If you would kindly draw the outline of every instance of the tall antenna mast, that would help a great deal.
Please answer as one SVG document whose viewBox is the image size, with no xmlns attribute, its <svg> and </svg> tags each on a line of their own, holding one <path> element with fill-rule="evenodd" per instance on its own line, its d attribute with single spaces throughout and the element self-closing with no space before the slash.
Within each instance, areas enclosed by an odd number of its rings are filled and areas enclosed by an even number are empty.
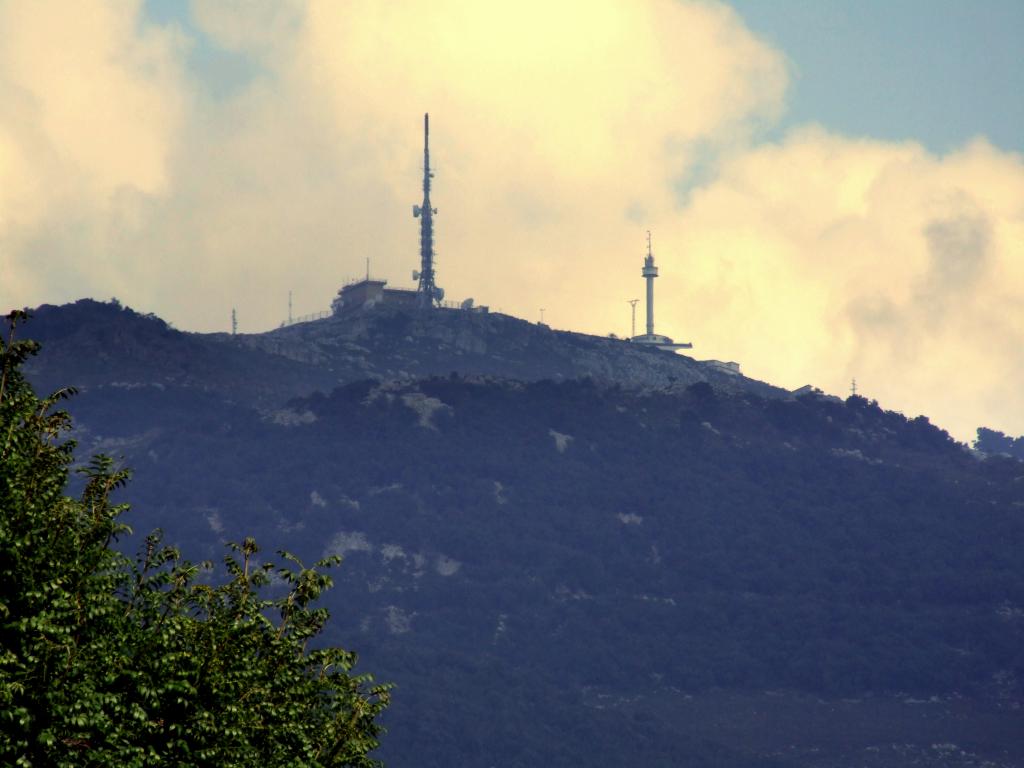
<svg viewBox="0 0 1024 768">
<path fill-rule="evenodd" d="M 231 319 L 232 331 L 232 335 L 237 335 L 237 316 L 235 308 L 232 308 Z"/>
<path fill-rule="evenodd" d="M 413 215 L 420 218 L 420 255 L 421 263 L 420 270 L 414 274 L 414 279 L 418 279 L 417 296 L 417 305 L 422 308 L 432 308 L 435 301 L 440 301 L 443 297 L 443 290 L 437 287 L 434 280 L 433 215 L 437 213 L 437 209 L 432 207 L 430 199 L 431 179 L 434 175 L 430 168 L 429 147 L 429 113 L 424 115 L 424 151 L 423 200 L 420 206 L 413 205 Z"/>
<path fill-rule="evenodd" d="M 636 316 L 636 306 L 639 301 L 640 300 L 635 298 L 627 301 L 631 307 L 631 330 L 630 339 L 636 336 L 635 330 Z"/>
</svg>

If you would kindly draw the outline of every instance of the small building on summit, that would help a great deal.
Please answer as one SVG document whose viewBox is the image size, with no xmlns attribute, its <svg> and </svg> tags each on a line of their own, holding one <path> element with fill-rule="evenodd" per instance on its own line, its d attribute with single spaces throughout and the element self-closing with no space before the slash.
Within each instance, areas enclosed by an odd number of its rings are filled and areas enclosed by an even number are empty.
<svg viewBox="0 0 1024 768">
<path fill-rule="evenodd" d="M 740 363 L 736 362 L 730 361 L 729 362 L 714 360 L 705 360 L 704 364 L 721 372 L 732 375 L 741 375 Z"/>
<path fill-rule="evenodd" d="M 417 290 L 386 288 L 387 281 L 382 279 L 372 279 L 368 277 L 362 280 L 345 285 L 339 291 L 332 303 L 332 309 L 335 315 L 356 309 L 368 309 L 378 305 L 383 305 L 413 308 L 417 307 Z"/>
</svg>

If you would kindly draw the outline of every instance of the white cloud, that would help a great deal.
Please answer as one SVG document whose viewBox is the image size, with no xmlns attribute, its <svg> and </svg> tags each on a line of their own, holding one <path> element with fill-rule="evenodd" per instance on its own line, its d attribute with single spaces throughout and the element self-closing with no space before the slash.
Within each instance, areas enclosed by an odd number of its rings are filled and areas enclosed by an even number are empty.
<svg viewBox="0 0 1024 768">
<path fill-rule="evenodd" d="M 809 382 L 843 394 L 855 375 L 864 394 L 913 415 L 923 412 L 965 439 L 983 422 L 1024 432 L 1024 402 L 1014 387 L 1024 373 L 1024 230 L 1020 206 L 1024 196 L 1024 163 L 1020 156 L 998 151 L 981 139 L 950 155 L 938 158 L 917 145 L 856 141 L 812 129 L 793 134 L 780 144 L 754 147 L 727 160 L 719 177 L 694 195 L 672 249 L 684 271 L 674 268 L 659 286 L 686 297 L 686 304 L 668 312 L 669 322 L 700 329 L 703 352 L 743 360 L 746 372 L 792 388 Z"/>
<path fill-rule="evenodd" d="M 168 193 L 174 143 L 182 128 L 186 100 L 181 73 L 185 42 L 176 32 L 138 24 L 138 2 L 112 3 L 85 1 L 67 5 L 15 2 L 0 4 L 0 29 L 6 30 L 0 52 L 0 268 L 4 277 L 0 297 L 8 305 L 67 299 L 85 290 L 105 295 L 127 288 L 141 271 L 137 264 L 117 259 L 117 243 L 140 223 L 144 200 Z"/>
<path fill-rule="evenodd" d="M 325 308 L 343 278 L 362 273 L 368 255 L 376 273 L 402 283 L 416 263 L 417 227 L 409 212 L 418 195 L 422 112 L 433 111 L 440 276 L 453 297 L 473 296 L 510 311 L 531 312 L 540 298 L 593 289 L 608 264 L 625 264 L 642 228 L 631 216 L 673 210 L 672 181 L 684 172 L 698 145 L 734 143 L 779 109 L 786 80 L 781 57 L 746 31 L 730 10 L 711 4 L 597 2 L 488 4 L 449 0 L 438 5 L 375 2 L 231 5 L 196 2 L 195 21 L 214 42 L 259 62 L 250 84 L 222 101 L 209 101 L 195 82 L 181 84 L 185 47 L 178 35 L 141 24 L 134 6 L 97 6 L 87 26 L 89 52 L 69 53 L 97 97 L 90 105 L 128 133 L 104 144 L 105 129 L 76 114 L 69 120 L 34 120 L 37 131 L 51 124 L 73 124 L 84 133 L 54 139 L 61 152 L 76 148 L 99 190 L 63 207 L 12 249 L 20 303 L 111 294 L 191 328 L 224 328 L 235 305 L 243 328 L 272 327 L 280 319 L 288 286 L 294 289 L 299 312 Z M 62 115 L 85 99 L 74 80 L 47 88 Z M 44 30 L 72 23 L 51 7 L 23 5 Z M 62 43 L 60 34 L 24 42 L 43 61 Z M 81 164 L 61 156 L 55 159 L 53 178 L 64 178 Z M 18 189 L 28 174 L 14 167 Z"/>
<path fill-rule="evenodd" d="M 349 531 L 339 530 L 332 537 L 324 550 L 325 556 L 330 555 L 344 556 L 351 552 L 373 552 L 374 547 L 369 541 L 365 533 L 356 531 Z"/>
<path fill-rule="evenodd" d="M 854 374 L 882 404 L 929 414 L 964 437 L 978 423 L 1024 433 L 1024 397 L 1020 393 L 1024 297 L 1021 158 L 978 141 L 940 158 L 917 145 L 854 140 L 809 127 L 772 144 L 756 143 L 757 131 L 782 111 L 788 74 L 784 55 L 751 34 L 732 10 L 712 2 L 593 0 L 556 3 L 388 2 L 193 3 L 193 17 L 207 41 L 142 21 L 138 3 L 96 2 L 70 5 L 11 3 L 0 6 L 0 29 L 10 30 L 0 54 L 0 302 L 13 306 L 111 295 L 191 329 L 226 329 L 234 305 L 243 331 L 273 327 L 285 314 L 287 289 L 294 289 L 296 315 L 325 308 L 344 277 L 360 275 L 369 256 L 374 273 L 402 285 L 417 262 L 417 227 L 409 208 L 419 197 L 422 112 L 432 114 L 439 281 L 450 293 L 532 318 L 543 305 L 549 323 L 604 333 L 628 328 L 628 299 L 639 295 L 644 229 L 652 229 L 659 266 L 657 330 L 694 343 L 697 356 L 739 360 L 748 372 L 787 386 L 811 382 L 839 392 Z M 251 80 L 216 100 L 184 72 L 188 48 L 212 43 L 253 62 Z"/>
</svg>

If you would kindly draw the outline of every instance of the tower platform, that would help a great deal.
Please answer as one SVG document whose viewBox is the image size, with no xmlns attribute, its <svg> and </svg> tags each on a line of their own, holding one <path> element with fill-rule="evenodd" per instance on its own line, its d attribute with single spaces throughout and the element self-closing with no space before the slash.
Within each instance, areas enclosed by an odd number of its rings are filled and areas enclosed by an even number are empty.
<svg viewBox="0 0 1024 768">
<path fill-rule="evenodd" d="M 676 343 L 669 337 L 657 334 L 644 334 L 630 338 L 628 342 L 652 346 L 668 351 L 672 351 L 682 349 L 692 349 L 692 343 Z"/>
</svg>

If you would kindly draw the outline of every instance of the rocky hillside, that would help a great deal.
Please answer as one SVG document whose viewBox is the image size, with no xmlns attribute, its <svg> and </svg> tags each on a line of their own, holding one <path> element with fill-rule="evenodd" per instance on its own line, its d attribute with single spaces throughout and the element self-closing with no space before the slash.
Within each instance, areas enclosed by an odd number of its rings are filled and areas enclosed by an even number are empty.
<svg viewBox="0 0 1024 768">
<path fill-rule="evenodd" d="M 177 331 L 155 316 L 140 314 L 115 304 L 84 300 L 63 307 L 45 306 L 35 309 L 31 332 L 47 347 L 47 354 L 33 363 L 32 376 L 44 387 L 62 386 L 71 381 L 81 388 L 117 381 L 124 386 L 157 384 L 214 392 L 233 401 L 262 408 L 277 408 L 289 399 L 361 379 L 411 379 L 454 372 L 526 381 L 590 377 L 598 382 L 638 389 L 683 387 L 704 380 L 725 391 L 747 391 L 769 396 L 785 396 L 784 391 L 688 357 L 607 338 L 554 330 L 504 315 L 451 310 L 424 313 L 384 307 L 294 325 L 259 334 L 196 334 Z"/>
</svg>

